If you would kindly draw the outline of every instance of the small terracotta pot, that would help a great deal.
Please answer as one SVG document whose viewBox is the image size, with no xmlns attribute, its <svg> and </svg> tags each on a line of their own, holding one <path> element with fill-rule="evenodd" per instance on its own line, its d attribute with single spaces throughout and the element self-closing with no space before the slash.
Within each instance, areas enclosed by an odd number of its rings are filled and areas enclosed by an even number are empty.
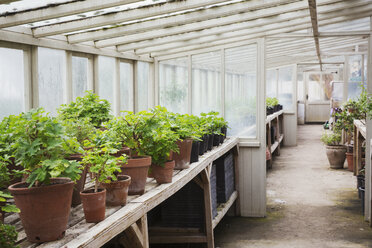
<svg viewBox="0 0 372 248">
<path fill-rule="evenodd" d="M 106 205 L 111 206 L 125 206 L 127 202 L 128 190 L 131 180 L 130 176 L 124 175 L 121 175 L 117 176 L 117 181 L 114 181 L 110 183 L 101 183 L 102 187 L 106 189 Z"/>
<path fill-rule="evenodd" d="M 354 171 L 353 157 L 353 153 L 348 153 L 347 151 L 346 156 L 346 157 L 348 165 L 348 170 L 352 172 Z"/>
<path fill-rule="evenodd" d="M 137 157 L 128 159 L 127 164 L 122 165 L 121 170 L 122 170 L 121 174 L 130 176 L 131 178 L 131 183 L 129 186 L 128 194 L 131 195 L 140 195 L 144 194 L 145 190 L 145 187 L 147 179 L 148 171 L 151 164 L 151 157 L 149 156 L 144 156 L 142 157 Z"/>
<path fill-rule="evenodd" d="M 175 161 L 173 160 L 174 161 L 169 161 L 164 164 L 164 168 L 163 166 L 155 165 L 156 164 L 151 165 L 153 175 L 158 184 L 170 183 L 172 182 L 173 172 L 175 165 Z"/>
<path fill-rule="evenodd" d="M 326 146 L 326 152 L 330 165 L 331 168 L 334 169 L 341 169 L 343 168 L 346 157 L 346 147 L 342 145 L 338 145 L 336 146 Z"/>
<path fill-rule="evenodd" d="M 173 156 L 175 163 L 175 169 L 179 170 L 180 169 L 185 169 L 189 168 L 190 164 L 190 160 L 192 145 L 193 140 L 191 139 L 185 139 L 182 141 L 178 140 L 177 143 L 179 150 L 179 154 L 175 153 L 174 152 Z"/>
<path fill-rule="evenodd" d="M 14 198 L 16 206 L 21 210 L 20 215 L 23 226 L 27 235 L 27 238 L 30 242 L 39 243 L 60 239 L 64 236 L 68 221 L 70 210 L 74 182 L 67 178 L 51 178 L 51 185 L 28 188 L 28 184 L 23 182 L 14 184 L 8 188 Z"/>
<path fill-rule="evenodd" d="M 91 223 L 97 223 L 105 219 L 105 212 L 106 194 L 106 190 L 104 189 L 98 189 L 98 192 L 94 192 L 94 189 L 88 189 L 86 190 L 85 190 L 80 193 L 86 222 Z"/>
<path fill-rule="evenodd" d="M 129 155 L 130 153 L 130 149 L 129 147 L 125 147 L 125 146 L 121 148 L 117 153 L 113 154 L 113 156 L 118 157 L 122 156 L 124 154 Z"/>
</svg>

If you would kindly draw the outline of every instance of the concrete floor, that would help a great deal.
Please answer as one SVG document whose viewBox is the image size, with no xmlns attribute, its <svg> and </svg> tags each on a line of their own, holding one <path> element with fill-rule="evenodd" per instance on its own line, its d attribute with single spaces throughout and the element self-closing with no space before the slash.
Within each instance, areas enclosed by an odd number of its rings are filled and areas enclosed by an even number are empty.
<svg viewBox="0 0 372 248">
<path fill-rule="evenodd" d="M 321 125 L 305 125 L 298 128 L 298 146 L 281 148 L 281 156 L 275 158 L 272 170 L 267 172 L 267 218 L 259 218 L 227 217 L 215 228 L 215 241 L 216 247 L 225 248 L 277 248 L 281 247 L 306 248 L 349 248 L 372 247 L 372 230 L 362 216 L 361 207 L 361 202 L 358 198 L 356 186 L 356 178 L 346 169 L 347 163 L 344 170 L 330 170 L 324 147 L 320 141 L 322 130 Z"/>
</svg>

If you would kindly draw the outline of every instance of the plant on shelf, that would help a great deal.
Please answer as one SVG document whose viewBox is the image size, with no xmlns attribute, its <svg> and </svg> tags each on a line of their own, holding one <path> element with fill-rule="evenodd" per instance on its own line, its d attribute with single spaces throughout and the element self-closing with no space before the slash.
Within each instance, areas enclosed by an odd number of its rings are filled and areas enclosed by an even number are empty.
<svg viewBox="0 0 372 248">
<path fill-rule="evenodd" d="M 69 161 L 64 158 L 70 154 L 76 153 L 80 148 L 76 140 L 65 136 L 62 125 L 54 118 L 48 116 L 43 109 L 39 108 L 12 118 L 10 125 L 14 139 L 12 146 L 14 150 L 14 156 L 16 164 L 24 167 L 23 172 L 27 178 L 25 182 L 17 183 L 10 186 L 9 190 L 14 197 L 15 203 L 21 211 L 20 216 L 29 241 L 38 243 L 42 242 L 55 240 L 62 237 L 66 229 L 69 215 L 73 187 L 74 181 L 78 179 L 81 171 L 81 166 L 75 161 Z M 50 218 L 57 221 L 50 222 Z"/>
<path fill-rule="evenodd" d="M 94 181 L 94 189 L 88 189 L 80 192 L 86 221 L 95 223 L 104 219 L 105 217 L 106 189 L 99 188 L 100 183 L 109 183 L 113 181 L 117 181 L 117 174 L 122 171 L 120 170 L 121 164 L 126 164 L 126 156 L 115 157 L 113 154 L 117 153 L 118 149 L 114 148 L 116 144 L 110 140 L 109 130 L 98 130 L 92 142 L 86 141 L 92 149 L 87 150 L 81 163 L 89 167 L 89 171 L 92 176 L 92 181 Z"/>
<path fill-rule="evenodd" d="M 331 168 L 336 169 L 342 169 L 346 158 L 346 148 L 345 146 L 340 144 L 341 140 L 341 131 L 336 129 L 332 132 L 328 133 L 326 132 L 322 135 L 321 140 L 326 146 L 326 152 L 330 165 Z"/>
<path fill-rule="evenodd" d="M 8 161 L 0 156 L 0 216 L 1 214 L 0 222 L 4 222 L 5 214 L 6 213 L 10 213 L 12 212 L 19 213 L 20 211 L 15 205 L 7 203 L 7 200 L 13 198 L 10 193 L 8 193 L 6 189 L 10 184 L 10 183 L 14 178 L 15 173 L 20 173 L 18 172 L 10 171 L 8 167 L 9 163 Z"/>
<path fill-rule="evenodd" d="M 3 248 L 19 248 L 19 245 L 16 245 L 18 234 L 15 227 L 16 226 L 8 225 L 0 223 L 0 247 Z"/>
<path fill-rule="evenodd" d="M 110 103 L 106 100 L 98 98 L 100 97 L 89 90 L 84 97 L 77 97 L 75 101 L 68 104 L 63 104 L 58 110 L 59 116 L 64 119 L 76 119 L 89 118 L 91 122 L 95 127 L 99 128 L 103 125 L 101 124 L 108 121 L 111 119 L 110 110 Z"/>
</svg>

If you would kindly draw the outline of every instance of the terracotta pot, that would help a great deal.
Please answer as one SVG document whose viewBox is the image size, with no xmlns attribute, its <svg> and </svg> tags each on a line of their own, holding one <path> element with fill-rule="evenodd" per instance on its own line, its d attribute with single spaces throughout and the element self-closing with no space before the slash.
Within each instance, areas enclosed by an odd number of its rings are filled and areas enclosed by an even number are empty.
<svg viewBox="0 0 372 248">
<path fill-rule="evenodd" d="M 147 177 L 149 168 L 151 164 L 151 157 L 149 156 L 144 156 L 142 157 L 137 157 L 129 159 L 128 160 L 127 164 L 123 165 L 122 164 L 121 170 L 122 170 L 121 174 L 130 176 L 131 178 L 131 183 L 129 187 L 128 194 L 131 195 L 140 195 L 144 194 Z"/>
<path fill-rule="evenodd" d="M 201 145 L 200 141 L 193 141 L 192 146 L 190 158 L 190 163 L 198 162 L 199 161 L 199 157 L 200 143 Z"/>
<path fill-rule="evenodd" d="M 114 181 L 110 183 L 101 183 L 102 187 L 106 189 L 106 205 L 111 206 L 125 206 L 127 202 L 128 190 L 131 180 L 130 176 L 124 175 L 121 175 L 117 176 L 117 181 Z"/>
<path fill-rule="evenodd" d="M 348 165 L 348 170 L 352 172 L 354 171 L 353 157 L 353 153 L 348 153 L 347 151 L 346 156 L 346 157 Z"/>
<path fill-rule="evenodd" d="M 117 153 L 113 154 L 113 156 L 118 157 L 122 156 L 124 154 L 129 155 L 130 153 L 130 149 L 129 147 L 125 147 L 125 146 L 121 148 Z"/>
<path fill-rule="evenodd" d="M 190 158 L 192 146 L 193 139 L 185 139 L 182 141 L 179 140 L 175 143 L 177 143 L 179 150 L 179 154 L 175 153 L 174 153 L 173 157 L 175 162 L 175 169 L 179 170 L 180 169 L 185 169 L 189 168 L 190 164 Z"/>
<path fill-rule="evenodd" d="M 94 192 L 94 189 L 88 189 L 86 190 L 85 190 L 80 193 L 86 222 L 91 223 L 97 223 L 105 219 L 105 212 L 106 194 L 106 190 L 104 189 L 98 189 L 98 192 Z"/>
<path fill-rule="evenodd" d="M 87 167 L 84 167 L 84 169 L 80 175 L 80 179 L 76 181 L 74 187 L 73 191 L 72 200 L 71 206 L 75 207 L 81 204 L 80 192 L 84 190 L 86 180 L 86 176 L 88 169 Z M 71 160 L 82 161 L 82 154 L 74 154 L 72 155 L 65 159 Z"/>
<path fill-rule="evenodd" d="M 21 210 L 20 215 L 23 226 L 27 235 L 27 239 L 31 242 L 38 243 L 57 240 L 62 238 L 65 234 L 67 226 L 70 210 L 73 189 L 74 183 L 68 178 L 53 178 L 51 181 L 52 185 L 28 188 L 28 184 L 23 182 L 14 184 L 8 188 L 14 198 L 16 206 Z"/>
<path fill-rule="evenodd" d="M 346 147 L 342 145 L 337 145 L 339 146 L 326 146 L 326 152 L 330 165 L 331 168 L 334 169 L 341 169 L 343 168 L 346 157 Z"/>
<path fill-rule="evenodd" d="M 214 135 L 212 134 L 211 133 L 208 137 L 208 149 L 209 151 L 213 149 L 213 143 Z"/>
<path fill-rule="evenodd" d="M 174 161 L 169 161 L 164 164 L 164 168 L 163 166 L 155 165 L 151 165 L 153 175 L 158 184 L 170 183 L 172 182 L 173 172 L 175 165 L 175 161 L 173 160 Z"/>
</svg>

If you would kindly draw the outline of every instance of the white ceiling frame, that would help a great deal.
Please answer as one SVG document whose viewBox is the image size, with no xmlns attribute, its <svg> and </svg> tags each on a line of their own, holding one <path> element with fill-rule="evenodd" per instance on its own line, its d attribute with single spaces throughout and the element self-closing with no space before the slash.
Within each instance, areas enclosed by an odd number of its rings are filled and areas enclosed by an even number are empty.
<svg viewBox="0 0 372 248">
<path fill-rule="evenodd" d="M 272 5 L 272 3 L 281 4 L 283 1 L 277 0 L 268 3 L 265 1 L 260 1 L 260 4 L 253 4 L 249 2 L 237 3 L 228 7 L 223 6 L 194 11 L 190 13 L 183 14 L 136 23 L 126 25 L 118 27 L 106 29 L 101 29 L 96 31 L 92 31 L 68 35 L 68 40 L 72 43 L 77 43 L 91 40 L 95 41 L 105 39 L 141 32 L 148 30 L 158 29 L 206 20 L 213 19 L 209 26 L 210 27 L 221 25 L 234 23 L 268 16 L 273 14 L 271 8 L 267 8 L 267 4 Z M 295 2 L 287 5 L 288 9 L 297 10 L 303 9 L 305 4 L 302 2 Z M 277 13 L 278 14 L 285 12 L 281 6 L 276 7 Z M 194 30 L 197 29 L 202 29 L 206 27 L 196 25 Z M 286 3 L 294 0 L 284 0 Z M 264 6 L 265 8 L 253 10 Z M 325 1 L 331 2 L 331 0 L 322 0 Z"/>
<path fill-rule="evenodd" d="M 152 6 L 148 6 L 141 8 L 134 9 L 97 16 L 71 21 L 33 28 L 33 32 L 35 37 L 43 37 L 58 34 L 68 33 L 70 32 L 109 25 L 117 24 L 133 20 L 137 20 L 151 17 L 166 14 L 172 13 L 189 9 L 204 7 L 210 5 L 226 2 L 226 0 L 190 0 L 179 2 L 178 1 L 172 2 L 166 2 L 158 5 Z"/>
<path fill-rule="evenodd" d="M 68 3 L 62 3 L 55 6 L 48 6 L 39 8 L 39 9 L 23 11 L 18 13 L 17 12 L 6 15 L 0 16 L 0 28 L 15 26 L 35 22 L 61 17 L 82 13 L 92 11 L 123 5 L 131 3 L 143 1 L 144 0 L 85 0 L 83 1 L 76 1 Z"/>
<path fill-rule="evenodd" d="M 206 37 L 202 38 L 175 44 L 170 43 L 165 46 L 149 48 L 155 50 L 151 54 L 151 56 L 159 56 L 158 54 L 164 51 L 164 52 L 169 53 L 173 51 L 179 51 L 176 49 L 184 49 L 189 46 L 195 48 L 194 46 L 211 44 L 217 40 L 222 40 L 224 39 L 228 42 L 233 42 L 242 38 L 247 39 L 251 38 L 253 39 L 261 37 L 267 35 L 277 34 L 285 32 L 288 32 L 305 29 L 311 27 L 311 22 L 304 18 L 299 18 L 301 19 L 296 19 L 283 23 L 268 25 L 264 26 L 264 28 L 259 28 L 261 27 L 251 29 L 228 33 L 223 34 L 210 37 Z M 372 11 L 372 4 L 367 8 L 362 9 L 367 13 L 361 13 L 361 9 L 357 8 L 349 11 L 349 16 L 345 17 L 341 10 L 335 13 L 327 14 L 319 14 L 319 18 L 323 24 L 333 23 L 332 18 L 341 18 L 341 20 L 347 20 L 353 17 L 353 13 L 359 16 L 364 14 L 366 15 L 370 15 L 370 11 Z M 253 34 L 255 29 L 262 32 L 255 34 Z M 156 51 L 159 47 L 161 50 Z M 145 52 L 141 53 L 138 54 L 145 54 Z M 340 20 L 334 20 L 337 22 Z M 146 52 L 150 52 L 147 49 Z"/>
<path fill-rule="evenodd" d="M 161 52 L 157 52 L 151 53 L 151 57 L 163 57 L 172 54 L 179 54 L 186 53 L 191 50 L 197 49 L 201 49 L 210 46 L 220 45 L 227 44 L 233 42 L 237 42 L 245 40 L 255 39 L 262 36 L 256 35 L 250 35 L 248 36 L 242 36 L 234 38 L 225 39 L 219 40 L 205 44 L 186 46 L 180 48 L 167 50 Z M 346 16 L 343 13 L 337 14 L 326 15 L 321 18 L 319 16 L 319 26 L 342 22 L 354 19 L 356 15 L 359 17 L 370 16 L 370 8 L 366 8 L 362 9 L 367 11 L 363 12 L 357 11 L 355 14 Z M 262 35 L 270 35 L 289 32 L 306 29 L 312 26 L 309 21 L 308 23 L 302 24 L 297 25 L 271 31 L 267 32 Z"/>
<path fill-rule="evenodd" d="M 225 32 L 223 25 L 227 25 L 231 24 L 232 29 L 239 29 L 234 27 L 234 25 L 240 25 L 243 29 L 245 25 L 243 22 L 250 20 L 254 20 L 251 14 L 247 13 L 246 15 L 239 15 L 223 17 L 218 19 L 214 19 L 173 27 L 134 34 L 121 37 L 107 39 L 96 41 L 95 43 L 97 47 L 108 47 L 116 45 L 119 50 L 126 51 L 132 49 L 123 48 L 125 44 L 131 45 L 135 42 L 142 47 L 143 43 L 139 43 L 145 40 L 145 45 L 155 41 L 155 44 L 164 44 L 168 41 L 165 39 L 169 39 L 169 42 L 185 40 L 194 38 L 196 34 L 188 33 L 201 30 L 200 35 L 202 36 L 218 34 L 218 28 L 221 28 Z M 286 5 L 281 5 L 276 7 L 271 8 L 272 12 L 270 18 L 278 18 L 274 16 L 299 10 Z M 352 4 L 348 4 L 349 8 L 361 6 L 371 3 L 367 1 L 363 0 L 361 1 L 353 1 Z M 328 10 L 330 10 L 328 5 L 326 5 L 335 1 L 320 1 L 319 4 L 324 6 L 319 7 L 321 12 Z M 345 3 L 343 2 L 333 4 L 334 11 L 345 9 Z M 300 10 L 304 10 L 308 12 L 308 8 L 307 4 L 303 4 L 303 8 Z M 148 40 L 162 37 L 166 37 L 160 40 L 147 41 Z M 268 22 L 263 18 L 262 23 Z M 181 38 L 186 35 L 185 39 Z M 285 19 L 285 15 L 283 15 L 283 19 Z M 178 35 L 172 37 L 171 35 Z M 178 34 L 184 34 L 182 36 Z M 248 23 L 248 27 L 250 27 Z"/>
<path fill-rule="evenodd" d="M 318 38 L 336 37 L 340 37 L 357 36 L 368 36 L 370 35 L 370 31 L 368 30 L 363 30 L 359 31 L 345 31 L 325 32 L 319 32 Z M 296 38 L 313 38 L 313 35 L 311 34 L 288 33 L 287 34 L 283 34 L 270 36 L 267 36 L 268 39 L 277 39 Z"/>
</svg>

